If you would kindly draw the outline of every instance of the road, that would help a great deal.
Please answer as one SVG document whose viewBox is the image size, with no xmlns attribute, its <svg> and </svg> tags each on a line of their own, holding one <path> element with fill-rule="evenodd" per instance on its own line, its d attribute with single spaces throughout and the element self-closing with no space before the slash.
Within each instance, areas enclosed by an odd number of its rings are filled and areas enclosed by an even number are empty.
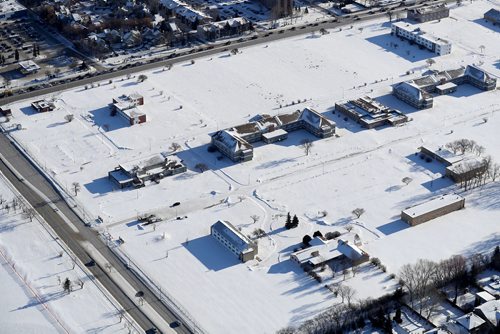
<svg viewBox="0 0 500 334">
<path fill-rule="evenodd" d="M 72 223 L 76 229 L 75 230 L 44 200 L 14 174 L 2 159 L 0 163 L 0 170 L 22 195 L 37 211 L 52 228 L 60 238 L 83 263 L 87 263 L 92 260 L 82 245 L 84 241 L 91 243 L 121 276 L 137 291 L 144 291 L 144 301 L 149 303 L 158 314 L 169 324 L 178 319 L 154 295 L 115 255 L 103 242 L 94 230 L 88 228 L 59 195 L 52 186 L 10 142 L 3 133 L 0 137 L 0 152 L 3 156 L 16 170 L 21 176 L 44 194 Z M 96 279 L 101 283 L 144 330 L 156 327 L 153 323 L 115 283 L 109 276 L 107 271 L 97 264 L 88 268 Z M 191 333 L 182 325 L 174 329 L 179 333 Z"/>
<path fill-rule="evenodd" d="M 207 50 L 208 45 L 192 49 L 193 53 L 183 54 L 170 59 L 152 62 L 124 69 L 113 69 L 108 72 L 70 82 L 59 84 L 53 86 L 0 99 L 0 103 L 4 105 L 21 100 L 49 94 L 101 81 L 111 80 L 117 77 L 124 76 L 169 65 L 180 63 L 203 57 L 205 57 L 236 48 L 240 48 L 269 43 L 280 39 L 287 38 L 310 33 L 324 29 L 332 29 L 352 25 L 355 23 L 387 16 L 387 12 L 379 12 L 371 14 L 364 12 L 365 13 L 353 14 L 349 17 L 325 18 L 321 21 L 307 26 L 295 27 L 297 28 L 288 27 L 260 33 L 257 38 L 245 37 L 243 41 L 239 42 L 232 42 L 229 46 L 224 43 L 215 44 L 212 49 Z M 456 0 L 433 0 L 407 7 L 408 8 L 417 8 L 429 3 L 434 4 L 452 2 Z M 406 11 L 406 7 L 396 7 L 392 11 L 394 18 L 398 12 Z M 200 48 L 205 48 L 201 52 Z"/>
</svg>

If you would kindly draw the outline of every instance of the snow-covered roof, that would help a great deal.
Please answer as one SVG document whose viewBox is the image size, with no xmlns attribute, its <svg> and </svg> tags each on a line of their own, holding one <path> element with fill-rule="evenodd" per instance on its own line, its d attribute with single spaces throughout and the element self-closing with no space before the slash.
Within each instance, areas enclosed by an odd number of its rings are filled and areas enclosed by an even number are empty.
<svg viewBox="0 0 500 334">
<path fill-rule="evenodd" d="M 477 159 L 473 157 L 466 157 L 460 161 L 446 168 L 449 171 L 456 174 L 460 174 L 473 170 L 478 169 L 484 166 L 484 162 Z"/>
<path fill-rule="evenodd" d="M 18 63 L 20 67 L 24 70 L 28 72 L 31 72 L 39 70 L 40 68 L 34 61 L 30 60 L 25 60 L 27 61 L 22 61 Z"/>
<path fill-rule="evenodd" d="M 320 129 L 324 127 L 334 127 L 334 124 L 327 119 L 316 111 L 312 109 L 308 108 L 305 108 L 301 113 L 299 117 L 299 120 L 306 122 L 316 128 Z"/>
<path fill-rule="evenodd" d="M 271 131 L 263 134 L 262 136 L 267 139 L 277 138 L 278 137 L 286 135 L 287 133 L 285 130 L 281 129 L 276 129 L 278 130 Z"/>
<path fill-rule="evenodd" d="M 497 326 L 500 325 L 500 300 L 495 300 L 494 297 L 490 295 L 494 299 L 489 301 L 488 301 L 481 305 L 475 308 L 475 310 L 480 311 L 493 326 Z"/>
<path fill-rule="evenodd" d="M 395 85 L 394 87 L 401 92 L 403 92 L 408 95 L 412 97 L 415 100 L 421 100 L 424 98 L 423 93 L 420 88 L 416 85 L 414 83 L 405 81 L 406 82 L 401 82 Z"/>
<path fill-rule="evenodd" d="M 230 242 L 232 246 L 238 250 L 238 251 L 243 252 L 248 251 L 251 247 L 251 241 L 244 235 L 239 231 L 230 223 L 227 221 L 220 220 L 211 226 L 212 230 L 215 230 L 226 239 L 226 241 Z"/>
<path fill-rule="evenodd" d="M 291 254 L 292 258 L 296 259 L 299 263 L 304 264 L 309 263 L 313 265 L 317 265 L 337 258 L 343 255 L 352 260 L 359 260 L 365 253 L 350 241 L 340 239 L 337 241 L 327 241 L 319 237 L 315 237 L 310 242 L 310 247 L 297 251 Z"/>
<path fill-rule="evenodd" d="M 439 147 L 434 145 L 425 145 L 420 148 L 420 149 L 426 151 L 431 152 L 437 157 L 445 161 L 450 165 L 452 165 L 463 160 L 465 156 L 461 155 L 458 155 L 454 153 L 443 147 Z"/>
<path fill-rule="evenodd" d="M 478 292 L 476 295 L 482 299 L 482 300 L 487 301 L 495 300 L 495 297 L 493 296 L 489 293 L 485 291 L 480 291 L 482 292 Z"/>
<path fill-rule="evenodd" d="M 409 216 L 414 218 L 434 211 L 447 206 L 464 200 L 464 198 L 459 195 L 455 194 L 446 194 L 431 200 L 404 210 L 403 212 Z"/>
<path fill-rule="evenodd" d="M 238 136 L 236 132 L 229 129 L 227 130 L 223 130 L 216 132 L 213 136 L 214 139 L 220 142 L 231 151 L 236 152 L 240 150 L 252 149 L 252 146 L 246 141 Z"/>
<path fill-rule="evenodd" d="M 488 75 L 488 73 L 478 67 L 474 65 L 469 65 L 466 67 L 465 74 L 467 76 L 469 76 L 475 79 L 483 82 L 487 82 L 493 79 Z"/>
<path fill-rule="evenodd" d="M 477 328 L 485 323 L 485 321 L 481 318 L 473 313 L 468 313 L 456 319 L 457 323 L 458 323 L 462 326 L 468 330 L 471 330 Z"/>
</svg>

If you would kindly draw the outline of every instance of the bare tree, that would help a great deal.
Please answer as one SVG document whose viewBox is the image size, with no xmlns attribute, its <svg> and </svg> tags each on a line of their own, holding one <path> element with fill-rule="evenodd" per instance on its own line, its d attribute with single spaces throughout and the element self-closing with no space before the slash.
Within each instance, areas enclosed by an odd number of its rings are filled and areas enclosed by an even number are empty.
<svg viewBox="0 0 500 334">
<path fill-rule="evenodd" d="M 76 182 L 73 182 L 72 185 L 73 190 L 75 194 L 76 197 L 78 193 L 81 189 L 80 183 Z"/>
<path fill-rule="evenodd" d="M 426 61 L 427 64 L 429 68 L 434 64 L 435 64 L 435 63 L 434 59 L 430 58 L 429 57 Z"/>
<path fill-rule="evenodd" d="M 176 151 L 180 149 L 181 147 L 181 145 L 175 142 L 173 142 L 170 146 L 169 148 L 170 150 L 175 152 Z"/>
<path fill-rule="evenodd" d="M 406 184 L 407 185 L 413 181 L 413 179 L 409 177 L 404 177 L 402 180 L 402 182 Z"/>
<path fill-rule="evenodd" d="M 303 139 L 301 142 L 301 147 L 304 151 L 306 155 L 307 156 L 308 156 L 313 146 L 313 142 L 309 139 Z"/>
<path fill-rule="evenodd" d="M 339 285 L 338 289 L 338 293 L 342 300 L 342 303 L 344 303 L 344 301 L 347 301 L 349 307 L 351 304 L 352 298 L 355 296 L 356 292 L 353 288 L 347 285 Z"/>
<path fill-rule="evenodd" d="M 252 220 L 254 224 L 258 221 L 260 220 L 260 216 L 256 215 L 253 215 L 249 217 L 252 219 Z"/>
<path fill-rule="evenodd" d="M 35 217 L 36 212 L 35 211 L 33 208 L 26 208 L 23 215 L 25 218 L 30 220 L 30 222 L 32 222 L 34 217 Z"/>
<path fill-rule="evenodd" d="M 74 115 L 72 114 L 67 114 L 64 118 L 67 122 L 71 122 L 74 118 Z"/>
<path fill-rule="evenodd" d="M 352 214 L 356 216 L 356 218 L 360 218 L 365 212 L 366 211 L 362 208 L 357 208 L 352 211 Z"/>
<path fill-rule="evenodd" d="M 206 164 L 202 163 L 197 163 L 195 166 L 195 168 L 199 170 L 202 173 L 207 170 L 208 170 L 208 166 Z"/>
<path fill-rule="evenodd" d="M 138 76 L 138 80 L 136 81 L 140 82 L 143 82 L 147 80 L 148 78 L 146 75 L 142 74 Z"/>
<path fill-rule="evenodd" d="M 500 164 L 494 163 L 492 163 L 489 168 L 488 171 L 488 175 L 490 179 L 491 177 L 492 182 L 496 182 L 496 180 L 500 173 Z"/>
</svg>

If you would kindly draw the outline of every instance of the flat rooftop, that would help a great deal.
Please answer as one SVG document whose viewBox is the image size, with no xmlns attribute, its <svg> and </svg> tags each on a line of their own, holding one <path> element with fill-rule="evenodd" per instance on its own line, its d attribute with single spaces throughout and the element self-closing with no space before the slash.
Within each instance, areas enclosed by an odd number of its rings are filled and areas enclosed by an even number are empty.
<svg viewBox="0 0 500 334">
<path fill-rule="evenodd" d="M 414 218 L 442 208 L 452 204 L 457 203 L 465 199 L 461 196 L 456 194 L 448 194 L 433 199 L 424 203 L 414 206 L 403 211 L 406 214 Z"/>
</svg>

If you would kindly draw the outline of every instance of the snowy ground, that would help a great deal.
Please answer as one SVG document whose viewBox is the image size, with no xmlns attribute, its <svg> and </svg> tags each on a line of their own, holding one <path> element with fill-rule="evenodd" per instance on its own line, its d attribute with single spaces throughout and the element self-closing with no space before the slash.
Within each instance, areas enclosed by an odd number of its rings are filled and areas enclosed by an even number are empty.
<svg viewBox="0 0 500 334">
<path fill-rule="evenodd" d="M 122 237 L 126 243 L 120 247 L 157 282 L 163 286 L 209 331 L 271 332 L 288 324 L 297 324 L 338 301 L 327 289 L 307 276 L 288 260 L 288 255 L 300 242 L 303 235 L 317 230 L 346 232 L 345 226 L 351 225 L 361 237 L 364 249 L 373 257 L 378 257 L 390 272 L 397 273 L 401 265 L 422 258 L 437 260 L 459 253 L 488 252 L 500 239 L 498 226 L 500 183 L 491 184 L 466 194 L 466 208 L 411 229 L 399 219 L 401 210 L 440 194 L 459 190 L 449 180 L 440 178 L 445 169 L 437 163 L 426 163 L 414 155 L 423 143 L 441 145 L 459 138 L 475 139 L 499 163 L 500 100 L 498 91 L 483 92 L 464 84 L 452 95 L 435 97 L 433 109 L 418 111 L 390 96 L 390 84 L 418 76 L 427 69 L 426 59 L 433 57 L 435 69 L 448 69 L 473 63 L 479 64 L 497 78 L 500 74 L 500 30 L 481 19 L 484 11 L 499 5 L 499 1 L 477 1 L 452 10 L 450 18 L 422 24 L 422 29 L 453 42 L 453 54 L 440 57 L 391 36 L 389 24 L 376 21 L 340 31 L 336 29 L 324 36 L 306 35 L 245 49 L 236 56 L 225 54 L 178 65 L 169 71 L 155 70 L 145 73 L 149 78 L 141 84 L 134 78 L 119 80 L 88 89 L 80 88 L 54 96 L 58 109 L 50 113 L 34 114 L 26 101 L 13 105 L 14 123 L 21 123 L 25 130 L 10 132 L 63 188 L 70 190 L 72 182 L 81 182 L 82 188 L 76 199 L 91 215 L 104 217 L 104 226 L 115 238 Z M 291 134 L 287 140 L 273 145 L 256 144 L 253 161 L 242 164 L 217 159 L 218 153 L 207 153 L 208 134 L 216 130 L 246 122 L 255 115 L 287 113 L 307 106 L 312 107 L 337 123 L 339 137 L 318 141 L 302 130 Z M 119 164 L 167 150 L 173 141 L 184 148 L 178 154 L 188 165 L 188 172 L 137 190 L 115 190 L 107 179 L 107 172 Z M 366 130 L 331 113 L 336 101 L 368 94 L 407 114 L 413 120 L 401 127 Z M 209 226 L 219 219 L 227 219 L 249 234 L 257 227 L 263 228 L 271 237 L 260 241 L 259 256 L 263 261 L 240 264 L 209 238 Z M 130 127 L 122 120 L 110 117 L 108 107 L 112 97 L 136 91 L 144 95 L 148 123 Z M 379 270 L 367 266 L 345 282 L 357 290 L 356 298 L 376 297 L 393 290 L 394 282 Z M 140 228 L 134 221 L 137 214 L 154 212 L 166 219 L 154 229 L 150 227 Z M 301 222 L 297 230 L 283 231 L 284 216 L 289 211 L 298 215 Z M 298 144 L 305 136 L 314 140 L 313 152 L 307 157 Z M 359 206 L 367 212 L 357 220 L 352 217 L 351 211 Z M 200 161 L 211 169 L 201 174 L 194 167 Z M 65 123 L 64 116 L 70 112 L 76 116 L 73 122 Z M 414 180 L 406 186 L 401 180 L 409 176 Z M 253 225 L 250 215 L 259 215 L 259 221 Z M 182 204 L 175 208 L 167 207 L 178 200 Z M 318 212 L 328 210 L 328 215 L 321 219 Z M 189 216 L 182 220 L 170 220 L 176 216 Z M 210 308 L 199 300 L 210 300 Z"/>
<path fill-rule="evenodd" d="M 127 333 L 126 320 L 120 321 L 117 308 L 103 293 L 100 287 L 88 277 L 78 265 L 74 266 L 70 256 L 57 240 L 55 240 L 36 218 L 31 223 L 28 218 L 24 218 L 20 210 L 7 212 L 3 208 L 0 212 L 0 280 L 0 292 L 2 296 L 2 302 L 0 306 L 0 333 Z M 13 194 L 5 182 L 2 175 L 0 179 L 0 197 L 7 202 L 12 200 Z M 71 279 L 73 292 L 68 294 L 63 291 L 62 282 L 67 278 Z"/>
</svg>

